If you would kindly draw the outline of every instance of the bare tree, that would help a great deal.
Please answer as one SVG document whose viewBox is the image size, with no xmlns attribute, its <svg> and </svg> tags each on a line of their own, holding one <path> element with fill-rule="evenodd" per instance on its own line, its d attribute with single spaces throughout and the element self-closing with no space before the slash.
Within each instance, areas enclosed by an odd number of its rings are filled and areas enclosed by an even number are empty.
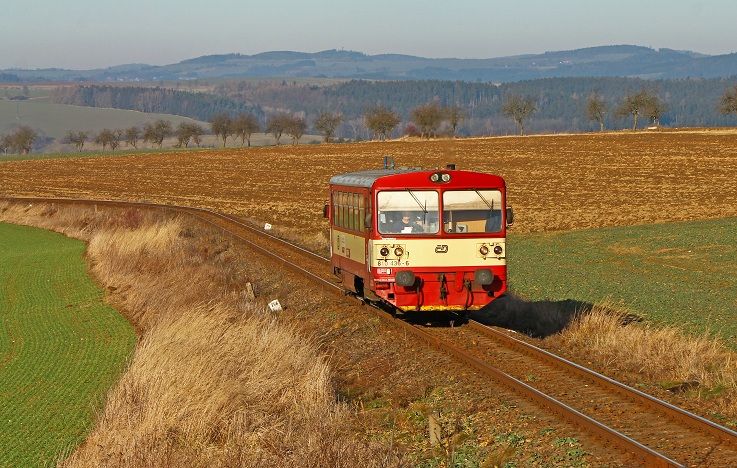
<svg viewBox="0 0 737 468">
<path fill-rule="evenodd" d="M 655 94 L 645 93 L 644 98 L 644 104 L 643 108 L 645 116 L 648 117 L 650 124 L 653 125 L 659 126 L 659 122 L 662 115 L 666 109 L 665 103 Z"/>
<path fill-rule="evenodd" d="M 177 139 L 177 147 L 183 147 L 187 148 L 191 141 L 195 143 L 199 148 L 201 141 L 201 136 L 204 131 L 202 127 L 197 123 L 181 122 L 175 131 L 175 135 Z"/>
<path fill-rule="evenodd" d="M 457 129 L 461 122 L 466 119 L 466 114 L 461 107 L 456 105 L 445 107 L 444 112 L 451 130 L 451 135 L 455 137 Z"/>
<path fill-rule="evenodd" d="M 632 116 L 633 122 L 632 130 L 636 132 L 639 117 L 645 110 L 648 100 L 648 93 L 644 90 L 637 93 L 626 95 L 622 102 L 615 111 L 615 115 L 619 117 L 625 117 Z"/>
<path fill-rule="evenodd" d="M 287 129 L 287 127 L 290 123 L 292 118 L 289 114 L 283 113 L 279 113 L 270 117 L 267 122 L 266 131 L 267 133 L 271 133 L 274 137 L 278 146 L 282 135 Z"/>
<path fill-rule="evenodd" d="M 112 138 L 110 142 L 110 146 L 113 151 L 117 149 L 120 145 L 123 138 L 123 134 L 124 134 L 123 130 L 117 129 L 116 129 L 112 131 Z"/>
<path fill-rule="evenodd" d="M 373 133 L 374 137 L 377 137 L 381 140 L 386 140 L 401 121 L 399 115 L 383 106 L 378 106 L 368 110 L 365 114 L 366 127 Z"/>
<path fill-rule="evenodd" d="M 329 112 L 323 111 L 319 115 L 315 121 L 314 126 L 317 131 L 324 136 L 324 140 L 326 143 L 330 143 L 334 136 L 337 128 L 340 124 L 342 120 L 342 116 L 338 113 L 334 114 Z"/>
<path fill-rule="evenodd" d="M 134 126 L 125 130 L 125 141 L 128 146 L 132 146 L 133 148 L 137 148 L 138 141 L 141 136 L 141 131 L 138 127 Z"/>
<path fill-rule="evenodd" d="M 601 96 L 596 93 L 592 93 L 589 97 L 587 103 L 587 115 L 590 120 L 598 122 L 600 126 L 600 131 L 604 132 L 605 126 L 605 119 L 607 111 L 607 103 Z"/>
<path fill-rule="evenodd" d="M 175 137 L 177 138 L 177 142 L 176 147 L 188 147 L 189 143 L 191 139 L 191 135 L 188 123 L 184 122 L 181 122 L 175 131 Z"/>
<path fill-rule="evenodd" d="M 304 134 L 307 128 L 307 125 L 305 119 L 297 116 L 292 116 L 287 122 L 285 127 L 285 131 L 292 139 L 292 144 L 297 145 L 299 140 Z"/>
<path fill-rule="evenodd" d="M 142 138 L 144 142 L 148 142 L 154 144 L 156 137 L 156 132 L 154 127 L 152 123 L 145 123 L 143 127 L 142 134 Z"/>
<path fill-rule="evenodd" d="M 233 134 L 233 124 L 232 120 L 229 115 L 224 113 L 220 113 L 211 118 L 210 122 L 211 124 L 212 132 L 223 140 L 223 147 L 225 147 L 227 142 L 228 137 Z"/>
<path fill-rule="evenodd" d="M 352 139 L 356 140 L 360 140 L 366 137 L 367 129 L 365 125 L 365 119 L 361 117 L 347 120 L 345 123 L 350 130 Z"/>
<path fill-rule="evenodd" d="M 172 135 L 173 131 L 171 121 L 161 119 L 151 123 L 145 123 L 143 131 L 143 139 L 156 145 L 161 149 L 164 139 Z"/>
<path fill-rule="evenodd" d="M 198 124 L 192 123 L 194 124 L 190 124 L 190 131 L 192 142 L 199 148 L 202 142 L 202 136 L 206 131 Z"/>
<path fill-rule="evenodd" d="M 514 120 L 519 130 L 520 135 L 524 135 L 525 126 L 524 125 L 525 121 L 537 110 L 533 99 L 529 97 L 524 97 L 514 94 L 509 96 L 508 96 L 502 107 L 502 111 L 504 115 Z"/>
<path fill-rule="evenodd" d="M 31 152 L 34 143 L 38 137 L 37 132 L 28 126 L 19 126 L 13 134 L 10 135 L 10 140 L 9 140 L 11 148 L 15 149 L 19 154 L 28 154 Z"/>
<path fill-rule="evenodd" d="M 0 139 L 0 151 L 2 151 L 6 156 L 10 150 L 11 151 L 13 145 L 11 135 L 3 135 Z"/>
<path fill-rule="evenodd" d="M 725 115 L 733 114 L 737 114 L 737 85 L 727 89 L 721 98 L 720 103 L 720 112 Z"/>
<path fill-rule="evenodd" d="M 103 151 L 106 151 L 107 146 L 111 146 L 111 149 L 115 149 L 113 142 L 115 138 L 114 132 L 109 129 L 103 129 L 95 136 L 94 141 L 97 144 L 101 146 Z"/>
<path fill-rule="evenodd" d="M 199 148 L 201 144 L 201 136 L 205 133 L 205 129 L 200 125 L 193 122 L 188 124 L 188 128 L 189 134 L 193 143 Z"/>
<path fill-rule="evenodd" d="M 232 121 L 232 127 L 235 135 L 241 139 L 241 147 L 247 142 L 249 148 L 251 145 L 251 136 L 260 130 L 260 125 L 257 118 L 251 114 L 240 114 Z"/>
<path fill-rule="evenodd" d="M 443 120 L 443 111 L 437 103 L 429 103 L 424 105 L 414 108 L 411 113 L 412 120 L 419 128 L 421 136 L 427 138 L 433 137 L 437 135 L 437 130 Z"/>
<path fill-rule="evenodd" d="M 62 142 L 65 143 L 74 145 L 77 151 L 82 151 L 83 148 L 88 138 L 88 133 L 83 131 L 76 132 L 72 131 L 68 131 Z"/>
</svg>

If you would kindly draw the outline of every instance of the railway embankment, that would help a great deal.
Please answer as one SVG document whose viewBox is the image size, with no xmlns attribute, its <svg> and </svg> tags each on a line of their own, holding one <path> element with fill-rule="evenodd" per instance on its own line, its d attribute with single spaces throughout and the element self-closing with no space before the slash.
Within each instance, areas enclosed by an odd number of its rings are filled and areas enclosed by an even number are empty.
<svg viewBox="0 0 737 468">
<path fill-rule="evenodd" d="M 101 462 L 133 465 L 188 463 L 300 466 L 325 464 L 394 466 L 423 463 L 445 464 L 543 460 L 550 464 L 621 464 L 607 450 L 570 425 L 545 414 L 512 393 L 377 319 L 372 313 L 306 285 L 304 279 L 278 268 L 223 236 L 218 230 L 190 219 L 174 218 L 163 221 L 141 209 L 114 209 L 25 203 L 0 206 L 2 219 L 54 229 L 89 241 L 88 258 L 94 275 L 108 291 L 108 297 L 138 328 L 139 344 L 128 370 L 110 395 L 89 438 L 63 463 L 68 466 L 92 466 Z M 287 309 L 276 317 L 265 313 L 267 301 L 278 297 Z M 252 283 L 257 300 L 249 301 L 242 286 Z M 434 443 L 428 435 L 429 427 L 437 429 Z"/>
<path fill-rule="evenodd" d="M 333 396 L 351 408 L 343 434 L 359 435 L 349 440 L 379 440 L 374 446 L 357 443 L 365 449 L 374 450 L 372 459 L 382 464 L 401 463 L 400 452 L 410 460 L 433 459 L 450 461 L 465 457 L 478 461 L 498 456 L 515 461 L 545 460 L 564 463 L 600 463 L 611 455 L 578 432 L 557 421 L 547 420 L 522 402 L 427 348 L 390 327 L 385 328 L 369 314 L 362 314 L 353 307 L 328 300 L 321 292 L 300 281 L 241 252 L 231 240 L 190 220 L 173 228 L 177 238 L 193 241 L 214 269 L 202 278 L 189 272 L 190 263 L 167 262 L 162 253 L 177 253 L 161 223 L 152 230 L 140 231 L 140 223 L 149 215 L 137 209 L 119 209 L 113 225 L 117 229 L 137 231 L 134 239 L 100 238 L 100 246 L 123 245 L 126 255 L 139 252 L 134 269 L 138 278 L 166 279 L 151 273 L 171 267 L 188 279 L 207 285 L 211 294 L 223 290 L 237 298 L 244 277 L 252 279 L 261 298 L 280 297 L 287 306 L 287 313 L 271 318 L 269 323 L 286 324 L 299 336 L 314 344 L 322 355 L 330 354 L 329 366 L 334 370 Z M 54 222 L 64 224 L 58 207 L 20 206 L 15 209 L 26 214 L 35 211 L 36 218 L 56 218 Z M 104 216 L 90 207 L 76 219 L 84 230 L 94 231 Z M 594 338 L 597 330 L 577 317 L 569 331 L 583 324 L 578 333 Z M 119 294 L 124 300 L 134 296 L 129 288 L 112 285 L 111 298 Z M 151 305 L 161 305 L 153 294 L 146 294 L 136 308 L 142 310 Z M 239 315 L 263 317 L 263 303 L 254 310 L 240 308 Z M 224 279 L 233 278 L 231 282 L 206 282 L 214 271 L 226 272 Z M 434 423 L 440 432 L 433 445 L 425 434 Z M 214 307 L 204 307 L 201 312 L 217 317 L 216 323 L 223 322 Z M 154 330 L 160 319 L 146 323 L 145 314 L 137 319 Z M 500 406 L 513 406 L 509 414 L 498 414 Z M 176 333 L 161 341 L 178 341 L 182 335 Z M 621 317 L 614 320 L 617 330 L 633 330 L 621 326 Z M 103 257 L 115 259 L 121 252 L 109 251 Z M 207 348 L 202 348 L 191 357 L 207 355 Z M 227 451 L 230 455 L 243 446 L 237 443 Z M 636 339 L 647 342 L 653 336 L 647 333 Z M 92 257 L 96 245 L 91 240 L 89 252 Z M 186 461 L 193 455 L 179 453 Z M 671 340 L 683 337 L 670 334 Z M 505 433 L 504 427 L 516 429 Z M 595 367 L 602 363 L 594 358 Z M 592 312 L 584 317 L 596 317 Z M 529 373 L 534 382 L 534 370 Z M 556 336 L 563 338 L 567 331 Z M 499 423 L 506 418 L 506 426 Z"/>
<path fill-rule="evenodd" d="M 96 210 L 89 208 L 0 205 L 0 219 L 57 230 L 88 242 L 87 257 L 93 276 L 108 291 L 107 299 L 122 311 L 138 332 L 138 344 L 125 372 L 110 392 L 89 437 L 61 464 L 65 466 L 164 466 L 187 465 L 331 466 L 382 465 L 391 461 L 391 451 L 382 445 L 354 439 L 351 409 L 336 398 L 330 364 L 315 340 L 299 333 L 297 329 L 263 313 L 265 305 L 261 299 L 251 300 L 244 292 L 243 258 L 237 258 L 229 242 L 217 234 L 175 218 L 165 218 L 138 210 Z"/>
</svg>

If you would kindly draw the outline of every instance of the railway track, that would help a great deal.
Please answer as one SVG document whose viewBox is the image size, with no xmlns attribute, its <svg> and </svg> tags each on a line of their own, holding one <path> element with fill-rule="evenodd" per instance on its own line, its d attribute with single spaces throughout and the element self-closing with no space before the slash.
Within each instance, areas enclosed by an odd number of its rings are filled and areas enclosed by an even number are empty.
<svg viewBox="0 0 737 468">
<path fill-rule="evenodd" d="M 629 456 L 639 464 L 646 466 L 737 466 L 737 433 L 704 418 L 681 409 L 500 331 L 472 321 L 462 326 L 427 326 L 396 318 L 390 313 L 375 309 L 381 317 L 442 352 L 449 354 L 518 394 L 575 425 Z M 343 291 L 330 272 L 329 260 L 308 250 L 253 227 L 234 216 L 198 208 L 144 203 L 71 199 L 1 198 L 5 200 L 20 203 L 48 203 L 93 205 L 128 208 L 135 207 L 163 210 L 188 215 L 224 231 L 259 253 L 283 264 L 290 269 L 308 278 L 326 292 L 343 295 Z"/>
</svg>

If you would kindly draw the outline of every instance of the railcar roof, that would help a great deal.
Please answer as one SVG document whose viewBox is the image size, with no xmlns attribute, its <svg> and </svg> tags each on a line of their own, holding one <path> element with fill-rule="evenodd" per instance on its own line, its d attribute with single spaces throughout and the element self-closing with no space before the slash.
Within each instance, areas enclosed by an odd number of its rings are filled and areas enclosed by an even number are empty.
<svg viewBox="0 0 737 468">
<path fill-rule="evenodd" d="M 427 169 L 417 168 L 399 168 L 397 169 L 378 169 L 347 173 L 334 176 L 330 179 L 330 184 L 370 188 L 376 180 L 382 177 L 393 175 L 420 172 Z"/>
</svg>

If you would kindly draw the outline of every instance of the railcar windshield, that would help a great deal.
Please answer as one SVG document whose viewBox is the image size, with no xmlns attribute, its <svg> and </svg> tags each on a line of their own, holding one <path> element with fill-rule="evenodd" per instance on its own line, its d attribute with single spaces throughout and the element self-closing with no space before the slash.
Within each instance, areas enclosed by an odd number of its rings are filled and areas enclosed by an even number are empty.
<svg viewBox="0 0 737 468">
<path fill-rule="evenodd" d="M 400 191 L 380 191 L 377 196 L 378 224 L 379 232 L 383 234 L 413 234 L 418 233 L 433 234 L 439 232 L 439 197 L 437 192 L 433 191 L 407 189 Z"/>
<path fill-rule="evenodd" d="M 443 196 L 443 216 L 444 232 L 449 233 L 494 233 L 502 230 L 502 198 L 500 190 L 459 190 L 457 191 L 444 191 Z"/>
</svg>

